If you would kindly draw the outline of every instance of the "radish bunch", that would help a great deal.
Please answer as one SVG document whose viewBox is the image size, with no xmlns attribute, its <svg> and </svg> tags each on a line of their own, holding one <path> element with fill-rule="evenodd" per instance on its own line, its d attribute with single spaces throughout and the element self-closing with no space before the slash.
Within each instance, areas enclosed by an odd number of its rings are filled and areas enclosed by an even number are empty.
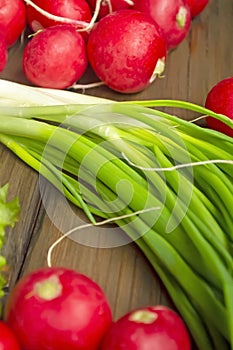
<svg viewBox="0 0 233 350">
<path fill-rule="evenodd" d="M 4 331 L 5 338 L 0 340 L 0 348 L 4 350 L 19 350 L 18 342 L 21 348 L 25 350 L 121 350 L 125 349 L 146 350 L 179 349 L 191 350 L 191 338 L 183 321 L 179 315 L 171 309 L 161 305 L 142 307 L 131 311 L 117 320 L 113 323 L 111 307 L 104 292 L 99 285 L 87 276 L 70 269 L 59 267 L 50 267 L 36 270 L 21 278 L 11 292 L 7 299 L 5 308 L 4 321 L 0 326 Z M 4 346 L 1 347 L 1 340 Z M 7 348 L 7 339 L 9 340 Z"/>
<path fill-rule="evenodd" d="M 0 49 L 0 71 L 4 69 L 7 59 L 7 48 L 18 39 L 27 24 L 32 33 L 26 45 L 22 60 L 22 67 L 26 77 L 33 85 L 50 88 L 63 89 L 74 87 L 80 87 L 78 83 L 85 73 L 89 64 L 99 80 L 113 90 L 122 93 L 133 93 L 142 91 L 164 72 L 168 52 L 179 45 L 188 34 L 192 18 L 201 12 L 207 4 L 209 0 L 83 0 L 13 0 L 9 2 L 0 0 Z M 11 13 L 6 18 L 2 18 L 7 11 Z"/>
</svg>

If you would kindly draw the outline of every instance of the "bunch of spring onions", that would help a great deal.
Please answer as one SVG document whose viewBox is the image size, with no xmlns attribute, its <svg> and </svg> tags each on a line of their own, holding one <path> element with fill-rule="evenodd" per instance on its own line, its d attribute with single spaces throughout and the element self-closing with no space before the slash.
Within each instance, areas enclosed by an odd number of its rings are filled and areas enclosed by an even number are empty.
<svg viewBox="0 0 233 350">
<path fill-rule="evenodd" d="M 0 141 L 20 158 L 50 181 L 73 203 L 83 209 L 91 223 L 95 224 L 95 215 L 104 219 L 118 217 L 123 214 L 136 214 L 116 220 L 116 224 L 135 242 L 145 255 L 161 279 L 188 327 L 197 345 L 200 350 L 233 350 L 233 266 L 232 262 L 233 240 L 233 139 L 217 132 L 207 129 L 164 112 L 158 107 L 167 106 L 185 108 L 201 115 L 207 114 L 219 119 L 232 127 L 232 123 L 227 117 L 216 114 L 202 107 L 186 102 L 169 100 L 163 101 L 119 102 L 115 103 L 74 93 L 33 88 L 4 81 L 0 83 Z"/>
</svg>

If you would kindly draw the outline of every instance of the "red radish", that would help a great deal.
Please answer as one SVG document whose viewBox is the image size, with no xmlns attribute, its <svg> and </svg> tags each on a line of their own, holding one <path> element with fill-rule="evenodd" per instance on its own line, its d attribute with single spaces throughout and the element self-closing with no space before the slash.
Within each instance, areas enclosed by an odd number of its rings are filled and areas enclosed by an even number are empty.
<svg viewBox="0 0 233 350">
<path fill-rule="evenodd" d="M 38 86 L 43 87 L 59 89 L 64 89 L 69 87 L 75 83 L 84 73 L 88 65 L 85 42 L 81 34 L 71 25 L 58 25 L 47 28 L 40 32 L 39 32 L 29 41 L 24 50 L 23 59 L 23 70 L 29 81 Z"/>
<path fill-rule="evenodd" d="M 209 0 L 185 0 L 188 5 L 190 8 L 192 18 L 197 16 L 198 15 L 202 12 L 209 2 Z"/>
<path fill-rule="evenodd" d="M 87 47 L 89 61 L 94 71 L 101 81 L 103 81 L 107 86 L 116 91 L 124 93 L 134 93 L 142 90 L 155 80 L 156 76 L 162 74 L 164 69 L 167 51 L 166 46 L 166 42 L 160 27 L 148 16 L 138 11 L 128 9 L 116 11 L 102 18 L 92 30 L 89 36 Z"/>
<path fill-rule="evenodd" d="M 101 348 L 101 350 L 162 350 L 191 350 L 191 343 L 189 335 L 185 325 L 179 315 L 172 310 L 164 306 L 150 306 L 131 311 L 122 317 L 112 324 L 112 325 L 104 338 Z"/>
<path fill-rule="evenodd" d="M 3 350 L 20 350 L 20 349 L 19 345 L 15 336 L 11 330 L 4 322 L 0 321 L 0 349 Z"/>
<path fill-rule="evenodd" d="M 134 8 L 144 12 L 151 16 L 160 26 L 163 30 L 166 38 L 167 39 L 168 49 L 171 49 L 176 47 L 184 40 L 188 33 L 190 28 L 191 22 L 191 15 L 189 6 L 185 2 L 184 0 L 136 0 Z"/>
<path fill-rule="evenodd" d="M 8 58 L 8 54 L 6 42 L 2 35 L 0 33 L 0 72 L 3 71 L 6 65 Z"/>
<path fill-rule="evenodd" d="M 7 324 L 12 330 L 18 339 L 21 346 L 24 350 L 66 350 L 96 350 L 99 344 L 112 322 L 112 317 L 111 310 L 105 295 L 101 288 L 92 280 L 86 276 L 72 270 L 63 268 L 43 268 L 29 274 L 21 279 L 12 291 L 6 303 L 5 320 Z"/>
<path fill-rule="evenodd" d="M 25 28 L 26 24 L 26 9 L 25 4 L 23 0 L 0 0 L 0 22 L 1 26 L 0 28 L 0 32 L 4 37 L 6 41 L 7 47 L 11 46 L 15 43 L 22 33 Z"/>
<path fill-rule="evenodd" d="M 217 113 L 222 114 L 227 116 L 233 120 L 233 77 L 229 77 L 222 80 L 215 85 L 209 92 L 206 99 L 205 106 L 209 109 Z M 233 137 L 233 129 L 226 125 L 222 122 L 212 117 L 207 117 L 206 120 L 207 124 L 210 128 L 224 133 L 229 136 Z"/>
<path fill-rule="evenodd" d="M 86 0 L 68 0 L 70 1 L 64 0 L 34 0 L 33 3 L 43 10 L 53 15 L 65 18 L 86 22 L 90 22 L 92 16 L 90 8 Z M 56 25 L 62 23 L 49 18 L 40 13 L 34 8 L 28 4 L 27 11 L 27 21 L 32 30 L 36 32 L 41 29 Z"/>
<path fill-rule="evenodd" d="M 125 0 L 111 0 L 111 3 L 112 11 L 115 11 L 123 9 L 128 9 L 132 8 L 133 4 L 133 1 Z M 108 14 L 109 14 L 109 6 L 108 1 L 104 0 L 101 4 L 100 11 L 98 17 L 99 19 L 103 17 Z M 95 9 L 97 0 L 88 0 L 88 4 L 89 3 L 92 10 L 93 12 Z"/>
</svg>

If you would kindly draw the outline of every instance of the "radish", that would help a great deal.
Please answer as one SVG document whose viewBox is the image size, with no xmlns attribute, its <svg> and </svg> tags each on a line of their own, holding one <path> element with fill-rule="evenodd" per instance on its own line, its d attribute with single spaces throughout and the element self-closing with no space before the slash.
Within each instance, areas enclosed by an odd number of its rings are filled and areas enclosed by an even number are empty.
<svg viewBox="0 0 233 350">
<path fill-rule="evenodd" d="M 209 1 L 210 0 L 185 0 L 188 5 L 190 8 L 192 18 L 195 17 L 201 13 L 205 8 L 208 5 Z"/>
<path fill-rule="evenodd" d="M 22 33 L 25 28 L 26 24 L 26 8 L 23 0 L 0 0 L 0 32 L 4 37 L 6 41 L 7 47 L 11 46 L 15 43 Z"/>
<path fill-rule="evenodd" d="M 8 58 L 8 54 L 6 42 L 2 35 L 0 33 L 0 72 L 3 71 L 6 65 Z"/>
<path fill-rule="evenodd" d="M 229 77 L 222 80 L 212 87 L 212 89 L 208 92 L 207 97 L 205 103 L 206 108 L 218 113 L 225 115 L 233 120 L 233 77 Z M 229 136 L 233 137 L 233 128 L 231 128 L 219 120 L 212 117 L 206 117 L 206 121 L 208 126 L 212 129 L 219 131 Z"/>
<path fill-rule="evenodd" d="M 130 0 L 103 0 L 101 4 L 100 11 L 98 17 L 99 19 L 103 17 L 108 14 L 110 13 L 109 2 L 111 5 L 111 10 L 114 11 L 115 11 L 123 9 L 132 9 L 134 2 Z M 97 0 L 88 0 L 88 4 L 89 3 L 92 10 L 93 12 L 95 9 Z"/>
<path fill-rule="evenodd" d="M 167 307 L 157 305 L 159 306 L 149 306 L 130 311 L 129 313 L 123 316 L 114 323 L 112 325 L 104 338 L 101 348 L 101 350 L 162 350 L 191 350 L 191 343 L 189 335 L 185 325 L 183 321 L 177 313 Z"/>
<path fill-rule="evenodd" d="M 69 19 L 87 22 L 91 20 L 92 16 L 90 8 L 86 0 L 68 0 L 70 1 L 62 0 L 34 0 L 33 3 L 43 10 L 49 13 L 49 14 Z M 60 22 L 56 20 L 48 18 L 36 10 L 35 8 L 31 6 L 29 1 L 29 5 L 27 7 L 27 21 L 31 29 L 35 32 L 41 29 L 56 25 L 61 24 L 61 20 Z"/>
<path fill-rule="evenodd" d="M 112 322 L 112 316 L 110 307 L 106 297 L 100 286 L 86 276 L 72 270 L 60 267 L 44 268 L 35 271 L 22 278 L 15 286 L 6 302 L 5 317 L 6 324 L 10 327 L 18 339 L 21 346 L 24 350 L 66 350 L 96 350 L 99 344 Z"/>
<path fill-rule="evenodd" d="M 23 70 L 29 81 L 38 86 L 50 88 L 62 89 L 72 86 L 84 73 L 88 65 L 85 42 L 81 34 L 71 25 L 67 25 L 66 24 L 49 27 L 38 33 L 29 41 L 24 50 L 23 57 Z"/>
<path fill-rule="evenodd" d="M 166 42 L 160 27 L 148 16 L 138 11 L 126 9 L 114 12 L 102 18 L 90 32 L 87 44 L 87 49 L 89 61 L 94 71 L 100 80 L 113 90 L 123 93 L 131 93 L 138 92 L 142 90 L 155 80 L 155 78 L 163 73 L 165 66 L 165 62 L 167 53 Z"/>
<path fill-rule="evenodd" d="M 185 2 L 184 0 L 136 0 L 134 8 L 144 12 L 151 16 L 160 26 L 163 30 L 168 44 L 168 50 L 176 47 L 184 40 L 188 33 L 190 28 L 191 22 L 191 15 L 189 6 Z"/>
<path fill-rule="evenodd" d="M 0 349 L 3 350 L 20 350 L 20 349 L 19 345 L 15 336 L 11 330 L 4 322 L 0 321 Z"/>
</svg>

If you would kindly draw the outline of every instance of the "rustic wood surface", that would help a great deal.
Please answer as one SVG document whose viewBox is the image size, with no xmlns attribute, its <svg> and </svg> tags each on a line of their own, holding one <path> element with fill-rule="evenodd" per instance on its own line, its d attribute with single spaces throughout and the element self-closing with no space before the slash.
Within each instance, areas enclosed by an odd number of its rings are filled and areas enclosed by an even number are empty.
<svg viewBox="0 0 233 350">
<path fill-rule="evenodd" d="M 220 80 L 229 76 L 233 76 L 233 52 L 232 48 L 233 28 L 233 0 L 212 0 L 203 13 L 193 20 L 190 32 L 188 36 L 177 49 L 169 53 L 166 70 L 165 77 L 156 81 L 148 88 L 140 93 L 132 95 L 124 95 L 112 92 L 106 86 L 89 90 L 84 93 L 118 100 L 139 99 L 174 98 L 204 104 L 207 93 L 212 86 Z M 8 275 L 10 289 L 20 276 L 39 267 L 46 266 L 47 262 L 46 258 L 49 246 L 66 231 L 76 223 L 79 217 L 81 223 L 84 219 L 82 213 L 78 210 L 74 210 L 74 216 L 70 217 L 70 210 L 53 187 L 45 181 L 40 181 L 37 173 L 31 169 L 4 147 L 0 145 L 0 186 L 8 182 L 10 186 L 9 199 L 18 196 L 21 208 L 19 220 L 15 227 L 7 232 L 7 238 L 3 251 L 7 259 L 9 268 Z M 115 318 L 135 307 L 150 304 L 164 303 L 172 305 L 161 283 L 153 270 L 136 246 L 132 243 L 114 248 L 98 248 L 78 243 L 70 239 L 64 239 L 55 249 L 52 256 L 52 265 L 60 265 L 76 269 L 88 275 L 101 285 L 108 297 L 112 307 Z M 24 44 L 18 43 L 10 49 L 8 64 L 0 78 L 14 81 L 29 84 L 23 74 L 21 66 L 21 58 Z M 93 82 L 96 78 L 90 70 L 81 81 L 86 82 Z M 188 113 L 180 112 L 181 118 L 192 118 Z"/>
</svg>

